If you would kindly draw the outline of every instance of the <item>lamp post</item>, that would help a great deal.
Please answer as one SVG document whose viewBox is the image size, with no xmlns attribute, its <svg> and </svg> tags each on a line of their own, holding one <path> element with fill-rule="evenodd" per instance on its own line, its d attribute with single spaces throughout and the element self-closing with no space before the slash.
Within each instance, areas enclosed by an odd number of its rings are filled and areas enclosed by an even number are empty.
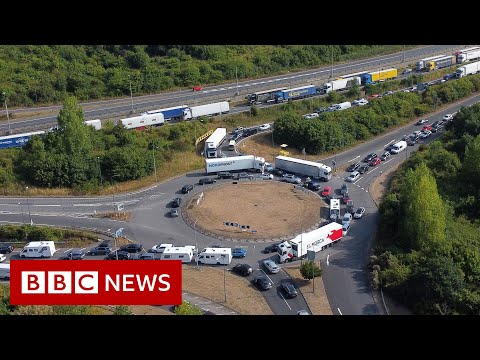
<svg viewBox="0 0 480 360">
<path fill-rule="evenodd" d="M 33 225 L 33 223 L 30 210 L 29 204 L 28 189 L 29 189 L 27 185 L 26 189 L 27 197 L 27 204 L 28 210 L 30 221 L 30 225 Z"/>
<path fill-rule="evenodd" d="M 331 48 L 331 73 L 330 77 L 333 78 L 333 73 L 334 69 L 333 68 L 334 60 L 333 49 L 333 45 Z"/>
<path fill-rule="evenodd" d="M 239 91 L 238 76 L 238 67 L 236 67 L 236 73 L 235 71 L 236 77 L 236 94 L 234 95 L 238 96 L 239 95 Z"/>
<path fill-rule="evenodd" d="M 7 120 L 8 124 L 8 134 L 11 134 L 11 129 L 10 125 L 8 109 L 7 102 L 7 97 L 5 92 L 2 92 L 3 97 L 4 99 L 4 103 L 6 111 Z"/>
<path fill-rule="evenodd" d="M 101 186 L 103 189 L 103 183 L 101 171 L 100 159 L 101 158 L 97 156 L 97 160 L 99 172 L 99 174 Z"/>
<path fill-rule="evenodd" d="M 20 204 L 22 215 L 22 224 L 26 223 L 24 221 L 24 216 L 23 207 L 20 201 L 18 204 L 19 206 Z"/>
<path fill-rule="evenodd" d="M 226 268 L 224 268 L 224 300 L 225 304 L 227 302 L 226 287 Z"/>
<path fill-rule="evenodd" d="M 131 113 L 133 114 L 135 112 L 133 106 L 133 95 L 132 90 L 131 77 L 132 76 L 128 75 L 129 81 L 130 94 L 131 100 Z"/>
</svg>

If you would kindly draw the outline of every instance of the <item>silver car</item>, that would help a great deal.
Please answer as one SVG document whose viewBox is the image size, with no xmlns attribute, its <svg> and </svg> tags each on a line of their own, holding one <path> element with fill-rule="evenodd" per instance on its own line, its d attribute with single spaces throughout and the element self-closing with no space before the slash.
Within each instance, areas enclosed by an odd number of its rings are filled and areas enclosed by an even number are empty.
<svg viewBox="0 0 480 360">
<path fill-rule="evenodd" d="M 280 271 L 280 267 L 273 261 L 269 259 L 263 261 L 263 264 L 268 271 L 272 274 L 274 273 L 278 273 Z"/>
<path fill-rule="evenodd" d="M 295 184 L 299 184 L 303 181 L 298 177 L 294 175 L 288 174 L 283 176 L 283 181 L 285 181 L 289 183 Z"/>
</svg>

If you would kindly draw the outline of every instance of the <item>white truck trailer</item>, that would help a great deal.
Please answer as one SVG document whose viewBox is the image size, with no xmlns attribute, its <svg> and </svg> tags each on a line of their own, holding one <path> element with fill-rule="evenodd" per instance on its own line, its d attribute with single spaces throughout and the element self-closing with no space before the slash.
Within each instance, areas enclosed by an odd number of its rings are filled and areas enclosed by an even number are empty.
<svg viewBox="0 0 480 360">
<path fill-rule="evenodd" d="M 471 64 L 466 64 L 460 67 L 456 70 L 456 78 L 460 78 L 464 76 L 475 74 L 479 72 L 480 72 L 480 60 L 479 62 L 469 63 Z"/>
<path fill-rule="evenodd" d="M 203 264 L 224 265 L 229 265 L 232 260 L 232 253 L 231 248 L 204 248 L 202 252 L 197 255 L 196 260 L 199 263 Z"/>
<path fill-rule="evenodd" d="M 342 226 L 336 222 L 333 222 L 310 232 L 298 235 L 293 239 L 289 241 L 285 241 L 278 245 L 277 250 L 279 258 L 279 262 L 283 263 L 288 261 L 292 261 L 305 258 L 309 250 L 317 252 L 322 250 L 341 239 L 343 235 Z"/>
<path fill-rule="evenodd" d="M 29 242 L 18 255 L 22 258 L 45 258 L 53 256 L 56 251 L 55 245 L 53 241 L 38 241 L 34 242 Z"/>
<path fill-rule="evenodd" d="M 225 101 L 223 102 L 213 103 L 209 104 L 191 107 L 184 109 L 183 114 L 183 119 L 186 120 L 190 119 L 194 119 L 201 116 L 212 116 L 224 114 L 229 112 L 229 103 Z"/>
<path fill-rule="evenodd" d="M 95 130 L 100 130 L 102 126 L 101 121 L 100 119 L 96 119 L 94 120 L 89 120 L 85 121 L 85 124 L 91 126 L 95 128 Z"/>
<path fill-rule="evenodd" d="M 419 71 L 426 69 L 426 67 L 429 61 L 433 61 L 439 58 L 441 58 L 447 56 L 444 54 L 440 54 L 442 55 L 438 55 L 422 59 L 419 60 L 416 64 L 416 70 Z"/>
<path fill-rule="evenodd" d="M 331 167 L 320 163 L 294 158 L 283 156 L 277 156 L 275 159 L 275 168 L 283 170 L 290 173 L 298 174 L 308 176 L 314 179 L 326 181 L 330 180 L 332 175 L 331 173 L 332 171 Z"/>
<path fill-rule="evenodd" d="M 227 171 L 256 170 L 255 171 L 263 173 L 265 164 L 265 160 L 263 157 L 259 157 L 252 155 L 246 155 L 244 156 L 239 156 L 223 158 L 209 159 L 205 159 L 205 169 L 207 174 L 209 174 Z"/>
<path fill-rule="evenodd" d="M 465 49 L 457 53 L 456 54 L 456 60 L 457 64 L 463 63 L 469 61 L 475 60 L 480 58 L 480 47 L 473 47 L 471 48 Z"/>
<path fill-rule="evenodd" d="M 189 263 L 193 260 L 194 254 L 192 249 L 193 248 L 189 246 L 187 247 L 172 247 L 166 248 L 160 256 L 161 261 L 162 260 L 181 260 L 183 264 L 184 263 Z"/>
<path fill-rule="evenodd" d="M 210 158 L 216 158 L 217 156 L 217 150 L 218 148 L 226 138 L 227 132 L 226 128 L 218 128 L 206 139 L 205 144 L 205 152 L 204 150 L 205 157 Z"/>
<path fill-rule="evenodd" d="M 157 113 L 153 114 L 143 114 L 138 116 L 122 119 L 120 121 L 126 129 L 143 129 L 147 126 L 159 126 L 164 125 L 165 121 L 162 113 Z"/>
<path fill-rule="evenodd" d="M 354 85 L 360 85 L 361 83 L 361 79 L 358 75 L 353 77 L 347 78 L 342 78 L 328 82 L 323 84 L 322 89 L 325 94 L 330 92 L 333 91 L 337 91 L 346 89 L 353 86 Z"/>
</svg>

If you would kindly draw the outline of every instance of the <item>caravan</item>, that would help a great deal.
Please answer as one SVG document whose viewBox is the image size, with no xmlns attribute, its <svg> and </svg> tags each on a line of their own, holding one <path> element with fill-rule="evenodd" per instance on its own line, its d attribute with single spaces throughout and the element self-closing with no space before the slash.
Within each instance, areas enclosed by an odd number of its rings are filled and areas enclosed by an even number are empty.
<svg viewBox="0 0 480 360">
<path fill-rule="evenodd" d="M 29 242 L 18 255 L 22 258 L 44 258 L 53 256 L 56 251 L 54 241 L 39 241 L 37 242 Z"/>
<path fill-rule="evenodd" d="M 205 248 L 201 253 L 197 255 L 196 260 L 199 263 L 206 264 L 227 265 L 231 263 L 232 259 L 232 253 L 231 248 Z"/>
<path fill-rule="evenodd" d="M 166 248 L 162 254 L 160 255 L 160 259 L 163 260 L 181 260 L 183 264 L 184 263 L 190 263 L 192 260 L 194 255 L 193 252 L 192 247 L 188 246 L 184 247 L 172 247 Z"/>
<path fill-rule="evenodd" d="M 10 264 L 0 264 L 0 280 L 9 280 L 10 278 Z"/>
</svg>

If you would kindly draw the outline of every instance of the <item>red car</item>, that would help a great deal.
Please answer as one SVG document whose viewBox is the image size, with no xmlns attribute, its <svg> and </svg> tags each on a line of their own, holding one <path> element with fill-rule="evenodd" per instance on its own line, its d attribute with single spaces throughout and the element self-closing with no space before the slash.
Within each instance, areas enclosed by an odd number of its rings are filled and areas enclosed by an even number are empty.
<svg viewBox="0 0 480 360">
<path fill-rule="evenodd" d="M 370 95 L 368 98 L 367 96 L 367 100 L 370 100 L 375 99 L 379 97 L 379 94 L 374 94 Z"/>
<path fill-rule="evenodd" d="M 381 159 L 377 157 L 378 158 L 373 159 L 369 164 L 371 167 L 372 165 L 372 167 L 377 165 L 381 163 Z"/>
<path fill-rule="evenodd" d="M 350 201 L 351 200 L 349 195 L 350 194 L 346 193 L 344 194 L 342 199 L 344 204 L 347 204 L 349 200 Z"/>
<path fill-rule="evenodd" d="M 323 196 L 327 196 L 331 194 L 332 190 L 330 186 L 326 186 L 322 192 L 321 195 Z"/>
<path fill-rule="evenodd" d="M 428 131 L 426 130 L 431 131 L 432 127 L 431 125 L 426 125 L 422 128 L 422 132 L 426 131 Z"/>
<path fill-rule="evenodd" d="M 202 87 L 200 86 L 194 86 L 193 89 L 193 91 L 201 91 L 202 89 Z"/>
</svg>

